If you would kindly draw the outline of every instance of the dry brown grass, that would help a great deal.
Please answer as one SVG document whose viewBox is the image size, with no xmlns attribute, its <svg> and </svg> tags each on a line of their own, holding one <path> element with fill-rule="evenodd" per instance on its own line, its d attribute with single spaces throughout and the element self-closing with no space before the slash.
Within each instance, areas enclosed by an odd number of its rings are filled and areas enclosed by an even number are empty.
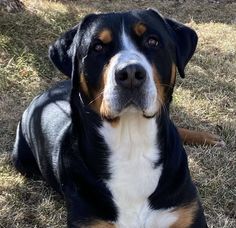
<svg viewBox="0 0 236 228">
<path fill-rule="evenodd" d="M 158 8 L 165 15 L 170 16 L 188 24 L 196 30 L 199 36 L 199 43 L 196 54 L 187 68 L 186 79 L 178 79 L 172 110 L 173 119 L 180 126 L 217 133 L 226 141 L 226 148 L 192 147 L 186 147 L 189 157 L 190 166 L 193 178 L 198 186 L 210 227 L 236 227 L 236 191 L 235 187 L 236 161 L 236 125 L 235 121 L 236 111 L 236 5 L 233 1 L 198 1 L 189 0 L 183 1 L 137 1 L 133 0 L 75 1 L 42 1 L 24 0 L 26 11 L 18 14 L 12 14 L 0 11 L 0 127 L 0 227 L 8 228 L 15 227 L 65 227 L 65 213 L 63 201 L 44 182 L 25 179 L 13 170 L 8 157 L 13 145 L 16 125 L 22 112 L 29 102 L 38 92 L 64 77 L 56 72 L 47 59 L 47 47 L 60 33 L 75 24 L 87 13 L 150 7 Z"/>
</svg>

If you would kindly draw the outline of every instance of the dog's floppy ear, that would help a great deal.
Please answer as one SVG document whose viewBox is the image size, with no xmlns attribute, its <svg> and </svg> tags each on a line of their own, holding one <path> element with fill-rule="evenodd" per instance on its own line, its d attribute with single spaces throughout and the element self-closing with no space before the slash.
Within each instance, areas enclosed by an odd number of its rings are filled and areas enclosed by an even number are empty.
<svg viewBox="0 0 236 228">
<path fill-rule="evenodd" d="M 168 24 L 173 32 L 174 36 L 174 39 L 176 47 L 176 64 L 180 75 L 183 79 L 185 76 L 184 71 L 185 67 L 193 55 L 197 45 L 198 37 L 195 31 L 192 29 L 172 19 L 166 18 L 165 19 L 166 23 Z"/>
<path fill-rule="evenodd" d="M 81 32 L 83 25 L 84 27 L 88 24 L 98 16 L 97 14 L 90 14 L 86 16 L 85 16 L 83 20 L 78 24 L 68 31 L 66 32 L 57 39 L 56 42 L 49 47 L 49 57 L 52 62 L 55 66 L 58 69 L 64 74 L 70 78 L 71 78 L 72 74 L 73 66 L 73 59 L 78 47 L 79 40 L 79 35 Z"/>
<path fill-rule="evenodd" d="M 80 26 L 80 24 L 78 24 L 68 31 L 66 32 L 60 37 L 56 40 L 56 42 L 49 47 L 49 57 L 52 62 L 55 66 L 58 69 L 64 74 L 69 77 L 71 77 L 72 69 L 73 46 L 73 40 Z"/>
</svg>

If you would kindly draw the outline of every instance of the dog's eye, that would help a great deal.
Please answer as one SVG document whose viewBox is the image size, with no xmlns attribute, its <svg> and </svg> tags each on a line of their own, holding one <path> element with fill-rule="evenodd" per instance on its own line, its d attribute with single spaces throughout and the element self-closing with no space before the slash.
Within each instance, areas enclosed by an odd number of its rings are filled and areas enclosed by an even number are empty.
<svg viewBox="0 0 236 228">
<path fill-rule="evenodd" d="M 93 51 L 99 52 L 103 51 L 104 47 L 104 45 L 100 43 L 96 44 L 95 44 L 93 48 L 95 50 Z"/>
<path fill-rule="evenodd" d="M 146 44 L 148 47 L 155 48 L 159 45 L 159 43 L 157 39 L 158 38 L 153 37 L 149 37 L 151 38 L 148 38 Z"/>
</svg>

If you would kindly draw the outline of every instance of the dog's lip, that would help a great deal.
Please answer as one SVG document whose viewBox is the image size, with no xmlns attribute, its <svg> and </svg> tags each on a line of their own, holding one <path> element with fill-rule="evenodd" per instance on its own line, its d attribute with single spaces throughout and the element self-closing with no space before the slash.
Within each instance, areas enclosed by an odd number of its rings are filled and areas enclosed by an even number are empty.
<svg viewBox="0 0 236 228">
<path fill-rule="evenodd" d="M 151 114 L 152 115 L 148 115 L 144 113 L 143 112 L 143 116 L 148 119 L 151 119 L 155 117 L 157 113 Z"/>
<path fill-rule="evenodd" d="M 128 105 L 119 112 L 115 112 L 117 113 L 112 115 L 107 116 L 103 116 L 103 120 L 104 119 L 109 122 L 113 122 L 118 120 L 121 116 L 126 115 L 129 111 L 129 113 L 131 112 L 138 115 L 142 115 L 144 118 L 149 119 L 155 118 L 157 114 L 157 112 L 151 113 L 150 114 L 145 112 L 145 110 L 143 110 L 138 106 L 131 102 L 130 101 L 129 105 Z"/>
<path fill-rule="evenodd" d="M 125 114 L 124 112 L 120 112 L 118 115 L 110 116 L 105 116 L 103 117 L 106 121 L 111 122 L 118 120 L 122 115 L 126 115 Z M 156 117 L 157 113 L 150 114 L 146 114 L 143 110 L 143 117 L 147 119 L 151 119 Z M 137 110 L 137 115 L 139 112 L 137 108 Z"/>
<path fill-rule="evenodd" d="M 105 116 L 102 118 L 108 122 L 113 122 L 118 120 L 119 118 L 119 116 Z"/>
<path fill-rule="evenodd" d="M 147 95 L 145 91 L 140 91 L 140 93 L 138 93 L 133 91 L 130 93 L 119 93 L 120 97 L 119 100 L 116 100 L 116 104 L 114 107 L 110 106 L 110 116 L 109 113 L 107 117 L 103 116 L 103 117 L 109 121 L 111 121 L 115 120 L 119 118 L 127 113 L 132 113 L 143 116 L 145 118 L 150 119 L 155 117 L 157 113 L 157 110 L 150 110 L 147 106 L 147 104 L 143 103 L 143 95 Z"/>
<path fill-rule="evenodd" d="M 134 99 L 130 98 L 123 106 L 124 108 L 123 109 L 130 107 L 132 107 L 132 106 L 138 109 L 139 108 L 141 108 L 139 104 L 138 105 L 138 101 L 137 103 Z"/>
</svg>

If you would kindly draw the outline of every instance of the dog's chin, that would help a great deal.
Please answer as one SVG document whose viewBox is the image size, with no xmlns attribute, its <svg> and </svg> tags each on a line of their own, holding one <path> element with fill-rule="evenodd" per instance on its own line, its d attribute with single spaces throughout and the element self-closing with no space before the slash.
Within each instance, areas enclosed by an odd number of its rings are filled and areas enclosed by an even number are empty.
<svg viewBox="0 0 236 228">
<path fill-rule="evenodd" d="M 147 119 L 151 119 L 156 117 L 157 113 L 158 112 L 152 113 L 147 113 L 143 112 L 143 117 Z"/>
<path fill-rule="evenodd" d="M 118 116 L 103 116 L 103 120 L 108 121 L 106 122 L 114 123 L 118 121 L 119 121 L 120 117 Z"/>
<path fill-rule="evenodd" d="M 156 117 L 157 113 L 157 111 L 155 110 L 150 110 L 144 109 L 141 107 L 134 104 L 130 104 L 130 105 L 124 107 L 123 109 L 119 110 L 115 110 L 110 109 L 110 112 L 103 116 L 103 120 L 104 119 L 109 122 L 115 122 L 121 118 L 121 117 L 125 117 L 127 115 L 131 115 L 135 117 L 136 115 L 138 116 L 142 116 L 147 119 L 151 119 Z"/>
</svg>

